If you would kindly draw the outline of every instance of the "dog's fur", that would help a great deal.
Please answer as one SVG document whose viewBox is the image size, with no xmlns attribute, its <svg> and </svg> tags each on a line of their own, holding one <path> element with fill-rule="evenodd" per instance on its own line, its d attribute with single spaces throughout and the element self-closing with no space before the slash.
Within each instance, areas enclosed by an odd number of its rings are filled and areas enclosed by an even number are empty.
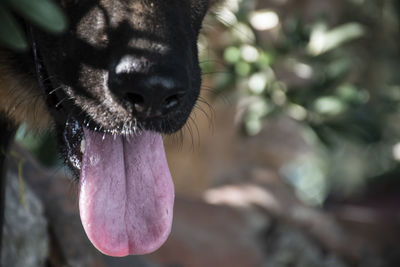
<svg viewBox="0 0 400 267">
<path fill-rule="evenodd" d="M 11 59 L 10 54 L 4 51 L 0 52 L 0 114 L 1 114 L 16 125 L 26 122 L 32 130 L 46 129 L 50 128 L 51 118 L 47 109 L 45 101 L 43 97 L 36 79 L 23 73 L 18 73 L 10 64 Z"/>
<path fill-rule="evenodd" d="M 185 123 L 198 97 L 201 83 L 199 63 L 197 57 L 197 39 L 205 13 L 216 1 L 197 0 L 57 0 L 69 19 L 69 30 L 62 35 L 51 35 L 32 25 L 27 24 L 27 33 L 33 49 L 26 53 L 17 53 L 0 47 L 0 171 L 3 172 L 3 161 L 9 144 L 18 125 L 25 121 L 32 129 L 47 129 L 53 126 L 58 134 L 60 148 L 72 170 L 78 173 L 79 165 L 75 162 L 79 155 L 78 147 L 83 124 L 93 130 L 111 134 L 129 134 L 138 129 L 152 130 L 162 133 L 172 133 L 180 129 Z M 158 111 L 150 116 L 151 107 L 146 115 L 140 116 L 135 107 L 137 95 L 127 100 L 130 88 L 138 85 L 141 80 L 156 82 L 159 87 L 170 85 L 180 88 L 177 96 L 173 95 L 172 101 L 177 107 L 165 113 Z M 166 93 L 161 89 L 153 93 L 153 97 Z"/>
</svg>

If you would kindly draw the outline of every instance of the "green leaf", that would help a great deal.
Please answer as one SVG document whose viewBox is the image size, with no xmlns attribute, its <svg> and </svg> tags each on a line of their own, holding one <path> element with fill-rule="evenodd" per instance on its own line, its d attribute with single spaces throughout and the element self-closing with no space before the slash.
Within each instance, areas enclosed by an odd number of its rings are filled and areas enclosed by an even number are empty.
<svg viewBox="0 0 400 267">
<path fill-rule="evenodd" d="M 366 30 L 365 30 L 364 26 L 359 23 L 353 22 L 349 22 L 330 30 L 328 30 L 326 25 L 317 25 L 314 29 L 311 35 L 310 41 L 308 45 L 308 49 L 311 55 L 316 56 L 324 53 L 334 49 L 338 47 L 347 42 L 352 41 L 361 37 L 365 35 Z"/>
<path fill-rule="evenodd" d="M 231 46 L 226 49 L 225 48 L 224 55 L 224 59 L 229 63 L 233 64 L 240 60 L 240 49 L 234 46 Z"/>
<path fill-rule="evenodd" d="M 325 115 L 335 116 L 340 114 L 344 112 L 346 108 L 346 106 L 340 98 L 332 96 L 322 96 L 324 97 L 320 97 L 315 101 L 314 106 L 315 110 L 320 114 Z"/>
<path fill-rule="evenodd" d="M 26 50 L 28 47 L 26 40 L 25 40 L 23 32 L 18 24 L 8 11 L 4 6 L 0 4 L 0 42 L 9 48 L 17 50 Z"/>
<path fill-rule="evenodd" d="M 243 77 L 247 77 L 250 74 L 251 70 L 251 65 L 248 63 L 244 61 L 238 61 L 235 65 L 235 72 L 239 75 Z"/>
<path fill-rule="evenodd" d="M 66 19 L 61 9 L 55 4 L 49 0 L 5 0 L 13 9 L 19 13 L 28 20 L 47 30 L 51 32 L 61 32 L 66 29 L 67 25 Z"/>
</svg>

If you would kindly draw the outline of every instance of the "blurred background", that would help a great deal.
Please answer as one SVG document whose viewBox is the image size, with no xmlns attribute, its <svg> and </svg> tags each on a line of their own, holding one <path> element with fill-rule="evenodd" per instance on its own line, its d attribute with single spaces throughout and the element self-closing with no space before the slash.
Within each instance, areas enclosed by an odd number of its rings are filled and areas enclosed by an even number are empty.
<svg viewBox="0 0 400 267">
<path fill-rule="evenodd" d="M 400 266 L 400 100 L 400 2 L 393 0 L 228 0 L 225 4 L 215 8 L 205 21 L 199 44 L 201 66 L 203 71 L 203 90 L 193 114 L 182 131 L 165 139 L 167 154 L 176 189 L 175 221 L 171 237 L 159 251 L 145 257 L 130 257 L 118 260 L 100 256 L 95 252 L 89 252 L 91 245 L 80 245 L 78 252 L 74 242 L 86 244 L 87 239 L 65 241 L 72 232 L 81 231 L 79 221 L 74 227 L 53 217 L 76 216 L 76 199 L 72 184 L 64 178 L 69 175 L 56 155 L 57 151 L 52 133 L 30 134 L 22 125 L 17 136 L 17 143 L 32 152 L 49 171 L 35 165 L 54 186 L 44 194 L 54 194 L 54 198 L 42 199 L 43 215 L 48 225 L 47 248 L 42 248 L 45 266 L 167 266 L 203 266 L 334 267 L 340 266 L 385 267 Z M 34 193 L 41 190 L 34 178 L 26 178 Z M 67 204 L 60 200 L 59 206 L 53 207 L 61 195 L 72 200 Z M 21 162 L 16 155 L 14 161 L 17 170 Z M 20 197 L 22 181 L 16 185 Z"/>
</svg>

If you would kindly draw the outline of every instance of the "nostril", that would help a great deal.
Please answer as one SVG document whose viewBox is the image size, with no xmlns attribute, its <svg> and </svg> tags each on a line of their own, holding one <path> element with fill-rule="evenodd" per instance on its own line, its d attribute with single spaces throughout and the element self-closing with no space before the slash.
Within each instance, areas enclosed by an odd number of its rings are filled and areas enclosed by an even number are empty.
<svg viewBox="0 0 400 267">
<path fill-rule="evenodd" d="M 139 94 L 135 93 L 127 93 L 126 96 L 128 101 L 133 104 L 134 109 L 138 112 L 144 112 L 145 110 L 145 100 L 143 96 Z"/>
<path fill-rule="evenodd" d="M 184 94 L 185 93 L 179 93 L 172 95 L 165 98 L 162 103 L 162 113 L 165 114 L 169 112 L 179 105 Z"/>
</svg>

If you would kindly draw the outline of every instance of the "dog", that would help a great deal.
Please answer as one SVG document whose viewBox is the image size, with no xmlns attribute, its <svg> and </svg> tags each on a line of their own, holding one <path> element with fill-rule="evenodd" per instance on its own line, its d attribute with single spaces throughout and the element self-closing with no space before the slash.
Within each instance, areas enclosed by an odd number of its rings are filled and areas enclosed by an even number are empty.
<svg viewBox="0 0 400 267">
<path fill-rule="evenodd" d="M 34 130 L 54 128 L 62 155 L 79 183 L 79 205 L 81 220 L 88 237 L 96 248 L 106 255 L 121 256 L 150 253 L 159 248 L 166 240 L 171 230 L 174 196 L 174 188 L 165 156 L 161 135 L 173 133 L 181 129 L 186 122 L 199 95 L 201 84 L 201 72 L 198 59 L 197 40 L 204 16 L 217 1 L 195 0 L 58 0 L 58 4 L 67 16 L 69 23 L 68 31 L 60 35 L 50 34 L 33 25 L 27 25 L 27 32 L 32 48 L 28 53 L 17 53 L 0 47 L 0 167 L 4 177 L 4 156 L 19 124 L 26 122 Z M 2 201 L 4 206 L 4 178 L 2 178 Z"/>
</svg>

